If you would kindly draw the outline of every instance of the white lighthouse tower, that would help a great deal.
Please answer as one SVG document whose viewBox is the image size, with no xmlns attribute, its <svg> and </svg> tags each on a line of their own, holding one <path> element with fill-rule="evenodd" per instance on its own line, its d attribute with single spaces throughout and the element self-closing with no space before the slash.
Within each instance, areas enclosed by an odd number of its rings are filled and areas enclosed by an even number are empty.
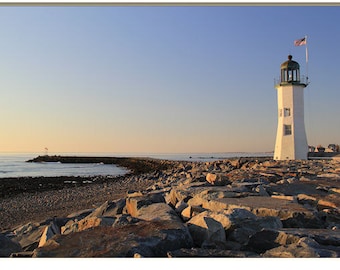
<svg viewBox="0 0 340 270">
<path fill-rule="evenodd" d="M 304 118 L 304 89 L 308 84 L 300 81 L 300 67 L 298 63 L 292 60 L 292 56 L 288 55 L 288 60 L 281 64 L 280 82 L 274 86 L 277 90 L 278 110 L 278 121 L 276 141 L 274 155 L 274 160 L 305 160 L 308 156 L 308 147 L 305 129 Z"/>
</svg>

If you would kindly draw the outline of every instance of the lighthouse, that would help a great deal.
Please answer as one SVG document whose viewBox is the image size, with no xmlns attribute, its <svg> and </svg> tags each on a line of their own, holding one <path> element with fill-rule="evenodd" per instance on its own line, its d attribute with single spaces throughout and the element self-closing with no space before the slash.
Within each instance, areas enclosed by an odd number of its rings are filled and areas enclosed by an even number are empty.
<svg viewBox="0 0 340 270">
<path fill-rule="evenodd" d="M 308 156 L 308 147 L 305 129 L 304 118 L 304 89 L 307 85 L 307 80 L 304 84 L 300 79 L 300 67 L 298 62 L 292 60 L 292 56 L 288 55 L 288 60 L 281 64 L 280 81 L 274 86 L 277 90 L 278 118 L 278 122 L 276 140 L 274 154 L 274 160 L 305 160 Z"/>
</svg>

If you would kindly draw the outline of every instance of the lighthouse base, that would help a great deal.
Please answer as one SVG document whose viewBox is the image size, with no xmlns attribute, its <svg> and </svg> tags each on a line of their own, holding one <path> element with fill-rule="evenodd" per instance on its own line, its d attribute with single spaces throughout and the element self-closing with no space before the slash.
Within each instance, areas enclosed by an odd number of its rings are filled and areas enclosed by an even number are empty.
<svg viewBox="0 0 340 270">
<path fill-rule="evenodd" d="M 276 145 L 274 153 L 274 160 L 307 160 L 308 158 L 308 148 L 307 141 L 302 138 L 301 138 L 298 143 L 295 139 L 295 143 L 293 142 L 286 141 L 285 138 L 279 137 L 280 142 Z"/>
</svg>

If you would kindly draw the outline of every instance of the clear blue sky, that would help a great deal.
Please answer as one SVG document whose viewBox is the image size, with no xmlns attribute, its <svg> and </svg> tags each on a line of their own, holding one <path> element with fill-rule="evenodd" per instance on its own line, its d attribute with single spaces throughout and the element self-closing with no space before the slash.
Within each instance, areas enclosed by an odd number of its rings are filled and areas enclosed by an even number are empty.
<svg viewBox="0 0 340 270">
<path fill-rule="evenodd" d="M 274 149 L 277 124 L 277 95 L 273 79 L 279 77 L 280 65 L 291 53 L 294 60 L 300 63 L 302 74 L 306 73 L 305 46 L 294 47 L 293 41 L 307 35 L 309 56 L 308 73 L 311 82 L 305 91 L 305 120 L 308 143 L 312 145 L 336 143 L 340 145 L 340 90 L 338 86 L 340 55 L 340 7 L 304 6 L 229 6 L 153 7 L 149 6 L 101 7 L 61 7 L 51 6 L 45 7 L 1 6 L 0 11 L 0 60 L 1 116 L 0 151 L 41 151 L 47 146 L 51 152 L 209 152 L 270 151 Z"/>
</svg>

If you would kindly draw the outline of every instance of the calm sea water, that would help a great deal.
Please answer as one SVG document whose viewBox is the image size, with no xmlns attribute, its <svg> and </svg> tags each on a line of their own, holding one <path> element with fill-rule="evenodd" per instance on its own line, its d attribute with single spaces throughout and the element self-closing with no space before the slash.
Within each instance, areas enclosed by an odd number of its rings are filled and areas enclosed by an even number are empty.
<svg viewBox="0 0 340 270">
<path fill-rule="evenodd" d="M 127 174 L 127 170 L 114 165 L 102 164 L 64 164 L 56 162 L 40 163 L 30 163 L 26 161 L 36 157 L 40 154 L 28 153 L 23 154 L 13 153 L 0 153 L 0 178 L 9 177 L 27 177 L 48 176 L 84 176 L 107 175 L 115 176 Z M 160 159 L 191 161 L 210 161 L 235 157 L 249 157 L 272 156 L 272 153 L 244 153 L 201 153 L 192 154 L 188 153 L 178 154 L 124 154 L 92 153 L 52 153 L 49 155 L 90 156 L 136 157 L 148 157 Z"/>
</svg>

